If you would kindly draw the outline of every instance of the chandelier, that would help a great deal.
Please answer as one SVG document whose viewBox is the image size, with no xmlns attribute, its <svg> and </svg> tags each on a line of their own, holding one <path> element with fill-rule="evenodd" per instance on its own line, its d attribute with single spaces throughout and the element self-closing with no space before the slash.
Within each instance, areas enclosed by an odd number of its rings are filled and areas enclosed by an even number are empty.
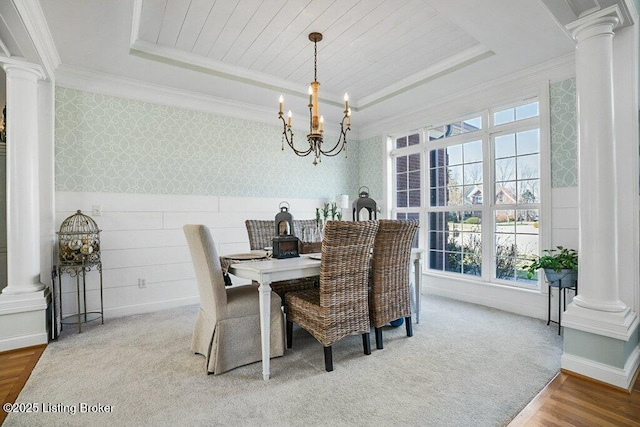
<svg viewBox="0 0 640 427">
<path fill-rule="evenodd" d="M 323 146 L 324 120 L 323 116 L 319 115 L 319 105 L 318 93 L 320 84 L 317 80 L 317 42 L 322 41 L 322 34 L 317 32 L 313 32 L 309 34 L 309 40 L 314 43 L 314 80 L 309 87 L 309 92 L 310 131 L 307 136 L 307 140 L 309 145 L 307 149 L 297 149 L 294 145 L 294 135 L 292 129 L 292 113 L 289 109 L 288 116 L 286 122 L 283 114 L 284 100 L 282 94 L 279 99 L 279 117 L 283 122 L 282 150 L 284 150 L 284 140 L 297 156 L 303 157 L 313 153 L 314 157 L 313 165 L 317 165 L 321 160 L 322 155 L 333 157 L 343 151 L 347 157 L 347 142 L 346 135 L 350 128 L 350 118 L 351 112 L 348 103 L 348 96 L 345 92 L 344 99 L 344 114 L 340 126 L 340 134 L 336 143 L 328 149 Z"/>
</svg>

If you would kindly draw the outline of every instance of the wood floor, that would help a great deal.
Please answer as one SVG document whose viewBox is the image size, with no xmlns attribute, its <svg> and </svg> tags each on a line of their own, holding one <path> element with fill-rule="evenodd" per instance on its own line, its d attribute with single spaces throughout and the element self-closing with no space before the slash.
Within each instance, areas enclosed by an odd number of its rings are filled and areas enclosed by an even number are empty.
<svg viewBox="0 0 640 427">
<path fill-rule="evenodd" d="M 635 384 L 631 393 L 612 388 L 587 379 L 560 372 L 550 384 L 510 423 L 508 427 L 535 426 L 640 426 L 640 377 L 636 378 Z M 0 399 L 1 403 L 14 402 L 30 375 L 46 346 L 43 345 L 0 353 Z M 0 425 L 4 422 L 6 414 L 3 410 L 0 414 Z"/>
<path fill-rule="evenodd" d="M 13 403 L 24 386 L 37 362 L 47 345 L 43 344 L 38 346 L 24 348 L 0 353 L 0 400 L 3 404 L 8 402 Z M 0 413 L 0 424 L 2 424 L 7 414 L 3 409 Z"/>
<path fill-rule="evenodd" d="M 565 426 L 640 426 L 640 376 L 637 375 L 631 393 L 604 385 L 585 378 L 560 372 L 507 427 Z"/>
</svg>

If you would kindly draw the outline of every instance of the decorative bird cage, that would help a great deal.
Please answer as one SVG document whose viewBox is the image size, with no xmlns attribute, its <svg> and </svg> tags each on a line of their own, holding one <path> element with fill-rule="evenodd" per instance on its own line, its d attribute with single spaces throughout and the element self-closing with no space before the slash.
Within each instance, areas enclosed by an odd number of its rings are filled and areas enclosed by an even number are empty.
<svg viewBox="0 0 640 427">
<path fill-rule="evenodd" d="M 58 236 L 59 261 L 61 265 L 88 265 L 100 263 L 100 230 L 94 220 L 79 210 L 73 215 L 68 217 L 62 222 Z"/>
</svg>

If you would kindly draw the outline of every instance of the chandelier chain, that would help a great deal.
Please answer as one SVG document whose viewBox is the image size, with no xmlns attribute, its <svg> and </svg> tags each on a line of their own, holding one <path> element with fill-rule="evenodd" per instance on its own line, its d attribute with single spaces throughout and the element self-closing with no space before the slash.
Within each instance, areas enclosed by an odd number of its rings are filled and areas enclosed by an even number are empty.
<svg viewBox="0 0 640 427">
<path fill-rule="evenodd" d="M 317 42 L 314 41 L 314 81 L 317 81 Z"/>
</svg>

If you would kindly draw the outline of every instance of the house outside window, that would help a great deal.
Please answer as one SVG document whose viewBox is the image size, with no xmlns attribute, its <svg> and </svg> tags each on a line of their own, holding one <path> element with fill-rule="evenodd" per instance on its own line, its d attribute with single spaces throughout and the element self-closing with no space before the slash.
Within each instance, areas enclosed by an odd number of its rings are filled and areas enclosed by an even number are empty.
<svg viewBox="0 0 640 427">
<path fill-rule="evenodd" d="M 529 280 L 523 268 L 532 256 L 539 254 L 539 219 L 541 199 L 540 124 L 539 102 L 535 98 L 498 108 L 487 110 L 436 126 L 393 137 L 392 162 L 393 213 L 396 218 L 423 218 L 421 230 L 426 243 L 426 266 L 429 271 L 469 277 L 473 276 L 483 281 L 530 288 L 538 288 L 537 276 Z"/>
</svg>

